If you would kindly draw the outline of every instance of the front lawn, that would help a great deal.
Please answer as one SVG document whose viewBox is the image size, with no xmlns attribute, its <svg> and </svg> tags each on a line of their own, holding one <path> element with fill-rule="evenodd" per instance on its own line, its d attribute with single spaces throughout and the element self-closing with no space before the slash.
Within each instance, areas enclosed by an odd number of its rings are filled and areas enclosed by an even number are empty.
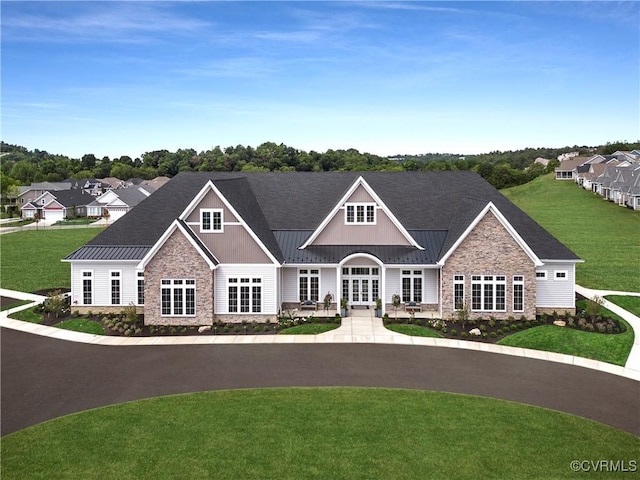
<svg viewBox="0 0 640 480">
<path fill-rule="evenodd" d="M 100 335 L 104 335 L 105 331 L 103 327 L 100 323 L 94 321 L 78 318 L 65 320 L 55 325 L 58 328 L 74 331 L 92 334 Z"/>
<path fill-rule="evenodd" d="M 299 479 L 306 478 L 329 479 L 526 479 L 591 477 L 588 473 L 571 471 L 571 461 L 590 459 L 637 460 L 640 439 L 627 433 L 580 417 L 531 406 L 487 398 L 427 391 L 351 388 L 277 389 L 217 391 L 156 398 L 112 406 L 63 417 L 3 437 L 1 445 L 3 479 L 88 479 L 92 478 L 129 479 Z M 593 477 L 604 478 L 600 471 Z"/>
<path fill-rule="evenodd" d="M 289 327 L 284 329 L 279 332 L 279 334 L 289 334 L 293 335 L 304 334 L 315 335 L 323 333 L 334 330 L 340 327 L 340 324 L 332 323 L 310 323 Z"/>
<path fill-rule="evenodd" d="M 501 345 L 541 350 L 577 356 L 605 362 L 617 365 L 624 366 L 632 347 L 635 333 L 628 323 L 621 320 L 625 325 L 628 331 L 618 334 L 605 334 L 588 332 L 569 328 L 550 325 L 543 325 L 510 335 L 496 342 Z"/>
<path fill-rule="evenodd" d="M 640 317 L 640 296 L 631 296 L 611 295 L 604 297 L 611 302 L 615 304 L 637 316 Z"/>
<path fill-rule="evenodd" d="M 500 191 L 508 198 L 567 246 L 586 262 L 576 265 L 577 283 L 590 288 L 640 292 L 640 276 L 637 271 L 640 260 L 640 246 L 638 242 L 638 233 L 640 229 L 640 213 L 617 205 L 581 188 L 572 181 L 556 181 L 552 173 L 537 178 L 526 184 Z"/>
<path fill-rule="evenodd" d="M 33 230 L 17 232 L 3 235 L 1 239 L 0 260 L 2 267 L 1 288 L 27 292 L 33 292 L 53 288 L 70 288 L 70 265 L 60 260 L 96 236 L 103 229 L 97 228 L 83 228 L 81 229 L 44 230 Z"/>
<path fill-rule="evenodd" d="M 442 335 L 435 331 L 421 326 L 410 324 L 386 324 L 385 326 L 387 329 L 397 333 L 399 333 L 411 336 L 429 337 L 436 338 L 442 338 Z"/>
<path fill-rule="evenodd" d="M 27 309 L 16 312 L 10 315 L 9 318 L 28 322 L 33 323 L 42 323 L 43 318 L 41 314 L 34 312 L 34 308 L 40 308 L 37 306 L 33 307 Z"/>
</svg>

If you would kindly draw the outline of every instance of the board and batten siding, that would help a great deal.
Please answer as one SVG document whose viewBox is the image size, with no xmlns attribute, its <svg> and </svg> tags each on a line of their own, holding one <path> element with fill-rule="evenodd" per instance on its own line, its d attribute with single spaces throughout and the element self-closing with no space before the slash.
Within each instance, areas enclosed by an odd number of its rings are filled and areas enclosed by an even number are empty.
<svg viewBox="0 0 640 480">
<path fill-rule="evenodd" d="M 571 308 L 575 307 L 575 263 L 550 263 L 536 269 L 536 273 L 546 271 L 546 279 L 536 278 L 536 307 Z M 566 279 L 556 279 L 556 272 L 566 272 Z"/>
<path fill-rule="evenodd" d="M 278 312 L 277 297 L 277 266 L 273 265 L 221 265 L 215 270 L 214 285 L 214 310 L 215 314 L 229 314 L 228 301 L 228 278 L 261 278 L 262 292 L 262 314 L 269 315 L 274 315 Z M 234 313 L 234 315 L 244 315 L 241 313 Z"/>
<path fill-rule="evenodd" d="M 116 270 L 121 271 L 121 300 L 120 305 L 124 308 L 132 303 L 137 305 L 137 272 L 136 268 L 138 261 L 131 262 L 71 262 L 71 277 L 72 281 L 71 290 L 71 307 L 73 311 L 74 305 L 83 306 L 83 295 L 82 282 L 83 280 L 82 271 L 93 271 L 93 301 L 91 306 L 114 306 L 111 302 L 111 282 L 110 272 Z"/>
</svg>

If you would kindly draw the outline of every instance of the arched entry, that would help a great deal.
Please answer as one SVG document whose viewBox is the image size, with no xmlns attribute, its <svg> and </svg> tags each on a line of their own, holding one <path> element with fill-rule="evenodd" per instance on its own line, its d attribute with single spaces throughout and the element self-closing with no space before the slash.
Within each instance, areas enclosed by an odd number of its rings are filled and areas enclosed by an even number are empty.
<svg viewBox="0 0 640 480">
<path fill-rule="evenodd" d="M 350 307 L 368 307 L 374 305 L 377 298 L 383 298 L 383 264 L 375 257 L 369 254 L 353 254 L 342 260 L 338 267 L 338 273 L 337 277 L 339 282 L 338 289 L 341 293 L 341 298 L 346 298 Z"/>
</svg>

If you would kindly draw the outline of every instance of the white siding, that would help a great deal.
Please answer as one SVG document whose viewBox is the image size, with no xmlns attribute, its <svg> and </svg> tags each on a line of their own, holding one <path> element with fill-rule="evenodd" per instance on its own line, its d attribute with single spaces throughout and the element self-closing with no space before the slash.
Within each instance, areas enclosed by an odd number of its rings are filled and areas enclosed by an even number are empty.
<svg viewBox="0 0 640 480">
<path fill-rule="evenodd" d="M 337 285 L 337 271 L 335 267 L 329 268 L 322 268 L 320 271 L 320 286 L 319 299 L 321 302 L 329 291 L 333 296 L 334 302 L 339 303 L 340 294 L 341 296 L 340 290 L 336 291 Z"/>
<path fill-rule="evenodd" d="M 298 281 L 298 272 L 301 267 L 290 267 L 288 268 L 283 268 L 283 292 L 282 294 L 283 302 L 299 302 Z M 333 295 L 335 302 L 339 296 L 336 291 L 336 267 L 320 268 L 319 301 L 322 301 L 328 291 Z"/>
<path fill-rule="evenodd" d="M 395 294 L 401 295 L 401 269 L 395 268 L 387 268 L 386 270 L 384 299 L 384 303 L 392 303 L 392 296 Z"/>
<path fill-rule="evenodd" d="M 71 307 L 73 311 L 73 305 L 83 306 L 82 289 L 82 271 L 89 270 L 93 271 L 93 301 L 92 306 L 98 307 L 103 306 L 112 306 L 111 299 L 110 271 L 117 270 L 121 270 L 121 300 L 120 304 L 124 307 L 131 303 L 136 304 L 137 300 L 137 272 L 135 268 L 138 262 L 72 262 L 71 267 Z"/>
<path fill-rule="evenodd" d="M 423 292 L 423 303 L 432 304 L 438 304 L 438 290 L 439 292 L 438 274 L 439 270 L 435 269 L 424 269 Z"/>
<path fill-rule="evenodd" d="M 536 272 L 547 271 L 547 279 L 536 279 L 536 307 L 573 308 L 575 305 L 575 264 L 571 263 L 552 263 L 536 268 Z M 566 279 L 562 280 L 556 279 L 556 272 L 566 271 Z"/>
<path fill-rule="evenodd" d="M 261 314 L 273 315 L 277 313 L 278 309 L 277 300 L 277 267 L 274 265 L 221 265 L 215 270 L 214 277 L 214 312 L 217 314 L 228 314 L 228 278 L 237 277 L 248 277 L 253 278 L 260 277 L 262 280 L 262 310 Z"/>
<path fill-rule="evenodd" d="M 283 268 L 283 290 L 282 294 L 283 302 L 298 302 L 298 296 L 297 276 L 298 268 Z"/>
</svg>

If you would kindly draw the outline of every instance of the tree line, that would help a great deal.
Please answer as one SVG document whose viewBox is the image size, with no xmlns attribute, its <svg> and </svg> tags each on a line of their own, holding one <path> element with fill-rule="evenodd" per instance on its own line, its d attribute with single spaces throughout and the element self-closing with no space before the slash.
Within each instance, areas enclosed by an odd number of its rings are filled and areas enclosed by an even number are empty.
<svg viewBox="0 0 640 480">
<path fill-rule="evenodd" d="M 77 179 L 115 177 L 122 179 L 137 178 L 150 179 L 160 176 L 172 177 L 183 171 L 236 171 L 240 172 L 281 171 L 393 171 L 474 170 L 498 189 L 525 183 L 557 166 L 559 161 L 554 160 L 545 167 L 534 162 L 537 157 L 555 159 L 559 154 L 575 150 L 582 154 L 611 153 L 617 150 L 640 149 L 640 143 L 616 142 L 597 147 L 531 148 L 514 151 L 498 151 L 477 155 L 440 154 L 381 156 L 360 152 L 356 149 L 336 150 L 330 149 L 323 153 L 303 151 L 286 145 L 267 141 L 255 148 L 241 145 L 223 148 L 217 146 L 209 150 L 198 152 L 193 149 L 179 149 L 174 152 L 163 150 L 150 151 L 135 159 L 128 156 L 98 158 L 92 154 L 87 154 L 78 159 L 0 142 L 0 184 L 3 198 L 12 186 L 45 181 L 55 182 L 71 178 Z"/>
</svg>

